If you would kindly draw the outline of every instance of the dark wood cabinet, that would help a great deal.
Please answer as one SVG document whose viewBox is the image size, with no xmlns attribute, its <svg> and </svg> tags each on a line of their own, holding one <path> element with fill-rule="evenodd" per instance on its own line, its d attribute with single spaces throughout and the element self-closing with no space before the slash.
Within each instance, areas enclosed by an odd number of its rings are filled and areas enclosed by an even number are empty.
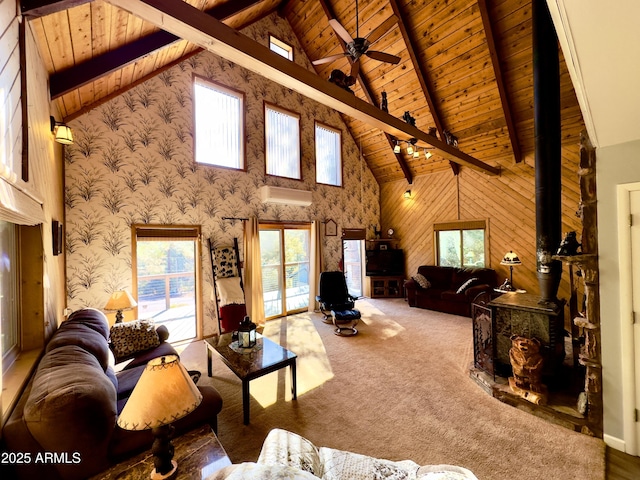
<svg viewBox="0 0 640 480">
<path fill-rule="evenodd" d="M 403 290 L 404 276 L 371 276 L 370 279 L 371 298 L 399 298 L 403 297 Z"/>
</svg>

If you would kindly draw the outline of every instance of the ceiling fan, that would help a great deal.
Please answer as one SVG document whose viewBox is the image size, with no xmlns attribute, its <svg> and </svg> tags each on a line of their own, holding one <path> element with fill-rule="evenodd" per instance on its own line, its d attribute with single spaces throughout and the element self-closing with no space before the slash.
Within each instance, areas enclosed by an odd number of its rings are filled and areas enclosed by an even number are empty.
<svg viewBox="0 0 640 480">
<path fill-rule="evenodd" d="M 329 63 L 341 58 L 348 57 L 351 64 L 351 69 L 350 76 L 357 77 L 360 66 L 359 58 L 363 55 L 376 60 L 396 65 L 401 59 L 400 57 L 379 51 L 369 50 L 369 47 L 383 36 L 391 27 L 397 23 L 397 18 L 394 14 L 363 38 L 359 36 L 358 1 L 356 0 L 356 39 L 352 38 L 346 29 L 335 19 L 330 19 L 329 23 L 336 33 L 346 44 L 346 52 L 319 59 L 312 62 L 315 65 Z"/>
</svg>

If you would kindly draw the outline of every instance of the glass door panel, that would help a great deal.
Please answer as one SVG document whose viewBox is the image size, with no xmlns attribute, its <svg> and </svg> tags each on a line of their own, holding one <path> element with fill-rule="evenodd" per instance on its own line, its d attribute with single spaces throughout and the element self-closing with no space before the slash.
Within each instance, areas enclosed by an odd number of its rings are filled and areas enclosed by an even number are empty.
<svg viewBox="0 0 640 480">
<path fill-rule="evenodd" d="M 363 296 L 362 271 L 362 252 L 363 240 L 343 240 L 343 260 L 345 276 L 348 290 L 350 294 L 356 297 L 359 297 Z"/>
<path fill-rule="evenodd" d="M 196 248 L 195 241 L 175 240 L 153 241 L 137 240 L 137 279 L 138 313 L 139 318 L 153 318 L 156 323 L 166 325 L 170 333 L 170 341 L 175 342 L 196 337 L 196 295 L 195 256 Z"/>
<path fill-rule="evenodd" d="M 282 270 L 282 246 L 280 230 L 277 229 L 273 230 L 260 230 L 260 241 L 262 272 L 263 296 L 265 315 L 266 318 L 282 315 L 283 311 Z"/>
<path fill-rule="evenodd" d="M 286 308 L 287 312 L 289 312 L 308 308 L 309 298 L 309 244 L 310 236 L 308 230 L 292 229 L 284 229 L 285 248 Z"/>
</svg>

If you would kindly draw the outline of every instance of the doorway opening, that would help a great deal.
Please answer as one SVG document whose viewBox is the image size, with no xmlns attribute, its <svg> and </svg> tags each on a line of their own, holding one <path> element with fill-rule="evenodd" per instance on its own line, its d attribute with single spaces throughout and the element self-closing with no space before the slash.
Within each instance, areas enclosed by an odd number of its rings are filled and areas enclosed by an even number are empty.
<svg viewBox="0 0 640 480">
<path fill-rule="evenodd" d="M 153 319 L 156 325 L 164 324 L 170 332 L 169 340 L 173 343 L 201 337 L 200 318 L 201 305 L 200 298 L 200 228 L 196 226 L 181 227 L 177 226 L 146 226 L 134 226 L 132 258 L 134 280 L 133 285 L 134 296 L 137 297 L 137 319 Z"/>
<path fill-rule="evenodd" d="M 364 261 L 363 263 L 364 240 L 343 240 L 343 267 L 348 290 L 350 294 L 356 297 L 361 297 L 364 295 L 363 286 L 363 275 Z"/>
<path fill-rule="evenodd" d="M 265 318 L 270 319 L 301 312 L 306 311 L 309 305 L 310 240 L 311 224 L 271 224 L 260 224 L 260 245 Z"/>
</svg>

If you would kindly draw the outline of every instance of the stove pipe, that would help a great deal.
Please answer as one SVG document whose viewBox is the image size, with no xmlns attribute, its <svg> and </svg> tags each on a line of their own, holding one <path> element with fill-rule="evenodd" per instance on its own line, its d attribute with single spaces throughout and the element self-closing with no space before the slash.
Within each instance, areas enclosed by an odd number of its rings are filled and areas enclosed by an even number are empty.
<svg viewBox="0 0 640 480">
<path fill-rule="evenodd" d="M 557 38 L 550 14 L 545 0 L 533 0 L 533 48 L 535 168 L 536 228 L 536 263 L 540 294 L 544 302 L 550 302 L 557 299 L 557 293 L 562 273 L 562 263 L 551 258 L 560 244 L 562 224 L 561 209 L 561 142 L 559 58 Z"/>
</svg>

